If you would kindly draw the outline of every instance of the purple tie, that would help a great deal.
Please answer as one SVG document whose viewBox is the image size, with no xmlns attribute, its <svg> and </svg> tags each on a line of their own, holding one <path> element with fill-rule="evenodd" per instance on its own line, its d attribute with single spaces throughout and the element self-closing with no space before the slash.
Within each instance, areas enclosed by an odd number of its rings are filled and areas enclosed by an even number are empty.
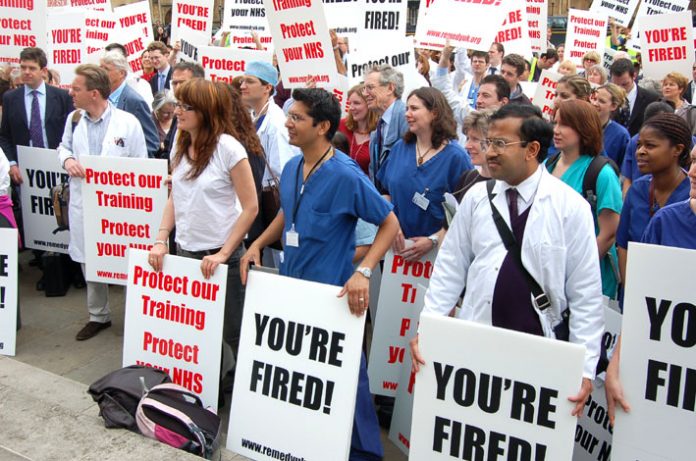
<svg viewBox="0 0 696 461">
<path fill-rule="evenodd" d="M 29 131 L 31 143 L 33 147 L 44 148 L 43 132 L 38 95 L 38 91 L 34 90 L 32 92 L 33 96 L 31 108 L 31 114 Z"/>
<path fill-rule="evenodd" d="M 511 220 L 515 219 L 519 216 L 518 209 L 518 204 L 517 200 L 518 194 L 517 189 L 511 188 L 506 191 L 506 195 L 508 200 L 508 204 L 510 215 Z"/>
</svg>

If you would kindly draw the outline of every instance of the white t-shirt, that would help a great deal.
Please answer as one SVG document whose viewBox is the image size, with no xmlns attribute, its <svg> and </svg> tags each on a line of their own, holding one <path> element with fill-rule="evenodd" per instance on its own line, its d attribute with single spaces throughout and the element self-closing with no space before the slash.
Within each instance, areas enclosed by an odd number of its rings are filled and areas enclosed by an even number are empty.
<svg viewBox="0 0 696 461">
<path fill-rule="evenodd" d="M 184 249 L 190 251 L 210 250 L 222 247 L 227 239 L 241 211 L 236 192 L 229 173 L 239 161 L 247 158 L 246 149 L 231 135 L 222 134 L 208 165 L 196 179 L 185 179 L 192 166 L 184 156 L 172 173 L 172 196 L 175 210 L 176 242 Z"/>
</svg>

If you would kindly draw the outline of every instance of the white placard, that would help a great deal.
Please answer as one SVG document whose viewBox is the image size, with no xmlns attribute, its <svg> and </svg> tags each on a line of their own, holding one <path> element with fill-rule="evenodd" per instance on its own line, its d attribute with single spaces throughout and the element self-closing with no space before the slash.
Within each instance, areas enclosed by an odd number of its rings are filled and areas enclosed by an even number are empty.
<svg viewBox="0 0 696 461">
<path fill-rule="evenodd" d="M 696 418 L 696 301 L 693 288 L 693 277 L 690 270 L 696 263 L 696 251 L 629 242 L 621 346 L 620 377 L 625 397 L 631 406 L 631 412 L 627 414 L 617 408 L 613 440 L 612 461 L 652 460 L 679 461 L 690 458 L 696 447 L 693 428 Z"/>
<path fill-rule="evenodd" d="M 0 63 L 18 64 L 20 52 L 27 47 L 38 47 L 46 50 L 47 39 L 46 28 L 46 0 L 18 0 L 13 2 L 5 2 L 0 5 L 0 49 Z"/>
<path fill-rule="evenodd" d="M 348 106 L 348 99 L 347 95 L 349 90 L 351 87 L 349 84 L 348 79 L 345 75 L 337 74 L 334 85 L 324 88 L 328 91 L 334 95 L 340 104 L 342 113 L 342 117 L 347 114 Z M 374 271 L 373 274 L 374 277 Z"/>
<path fill-rule="evenodd" d="M 84 238 L 86 271 L 85 278 L 90 281 L 126 285 L 128 265 L 127 248 L 150 250 L 157 236 L 168 194 L 165 182 L 167 174 L 167 161 L 160 159 L 144 159 L 92 156 L 82 156 L 80 162 L 87 172 L 82 184 L 82 192 L 84 215 Z"/>
<path fill-rule="evenodd" d="M 111 8 L 102 12 L 96 9 L 85 9 L 85 43 L 87 55 L 97 55 L 94 57 L 99 58 L 106 45 L 114 42 L 113 39 L 117 30 L 117 26 L 118 22 Z"/>
<path fill-rule="evenodd" d="M 667 73 L 676 71 L 687 77 L 691 75 L 694 58 L 694 44 L 691 11 L 684 11 L 679 13 L 655 15 L 642 18 L 640 25 L 641 52 L 644 77 L 662 80 Z"/>
<path fill-rule="evenodd" d="M 74 69 L 84 61 L 86 57 L 85 30 L 85 9 L 71 9 L 66 11 L 56 10 L 49 10 L 46 17 L 48 38 L 47 54 L 49 67 L 58 71 L 61 78 L 61 88 L 69 89 L 75 77 Z"/>
<path fill-rule="evenodd" d="M 358 32 L 361 39 L 384 40 L 398 40 L 406 35 L 407 11 L 407 0 L 359 0 L 356 8 L 360 13 Z"/>
<path fill-rule="evenodd" d="M 171 37 L 172 44 L 179 39 L 179 31 L 184 30 L 203 36 L 205 46 L 209 43 L 212 35 L 212 26 L 214 10 L 214 0 L 174 0 L 172 4 Z"/>
<path fill-rule="evenodd" d="M 413 42 L 412 38 L 405 37 L 398 39 L 391 40 L 388 42 L 376 43 L 369 41 L 357 40 L 357 51 L 352 51 L 348 54 L 347 65 L 347 74 L 350 87 L 363 82 L 366 75 L 373 66 L 387 64 L 405 74 L 412 69 L 416 68 Z"/>
<path fill-rule="evenodd" d="M 353 422 L 365 316 L 358 318 L 350 313 L 346 298 L 337 298 L 339 287 L 252 271 L 248 279 L 233 397 L 231 405 L 227 449 L 257 460 L 276 460 L 281 458 L 273 454 L 286 454 L 285 459 L 323 460 L 348 460 Z"/>
<path fill-rule="evenodd" d="M 607 16 L 615 19 L 618 24 L 627 27 L 630 23 L 636 8 L 640 0 L 593 0 L 590 11 L 595 12 L 603 16 Z"/>
<path fill-rule="evenodd" d="M 689 7 L 689 0 L 643 0 L 640 5 L 633 24 L 633 35 L 626 45 L 629 48 L 633 49 L 640 53 L 640 39 L 639 32 L 641 28 L 641 22 L 644 17 L 655 15 L 675 13 L 687 10 Z"/>
<path fill-rule="evenodd" d="M 411 426 L 413 406 L 413 394 L 415 383 L 415 374 L 411 369 L 411 359 L 410 346 L 405 351 L 404 365 L 401 369 L 401 374 L 398 381 L 398 385 L 395 397 L 394 406 L 389 432 L 389 438 L 404 454 L 409 455 L 411 432 Z"/>
<path fill-rule="evenodd" d="M 533 98 L 532 99 L 533 104 L 540 108 L 544 117 L 550 120 L 554 112 L 554 101 L 557 83 L 562 77 L 562 75 L 544 68 L 541 73 L 537 87 Z"/>
<path fill-rule="evenodd" d="M 272 63 L 272 53 L 267 51 L 207 46 L 202 46 L 198 48 L 199 63 L 205 71 L 205 78 L 214 81 L 222 81 L 230 84 L 235 76 L 243 75 L 246 71 L 246 67 L 249 62 L 260 61 Z"/>
<path fill-rule="evenodd" d="M 584 54 L 590 51 L 595 51 L 601 55 L 605 48 L 606 34 L 608 20 L 606 15 L 570 8 L 568 14 L 568 22 L 565 46 L 564 58 L 573 62 L 578 69 L 582 69 L 582 58 Z"/>
<path fill-rule="evenodd" d="M 20 189 L 24 230 L 24 247 L 40 250 L 51 251 L 68 254 L 69 230 L 54 232 L 58 227 L 54 212 L 51 188 L 67 181 L 69 176 L 61 166 L 56 150 L 29 147 L 17 145 L 18 162 L 24 183 Z"/>
<path fill-rule="evenodd" d="M 529 32 L 529 36 L 531 40 L 531 47 L 533 52 L 545 53 L 548 48 L 547 25 L 548 23 L 548 5 L 547 0 L 526 0 L 526 9 L 528 21 Z"/>
<path fill-rule="evenodd" d="M 194 63 L 199 62 L 200 58 L 199 54 L 200 47 L 205 46 L 208 44 L 203 34 L 187 29 L 179 30 L 179 36 L 178 38 L 180 46 L 180 50 L 177 55 L 177 58 L 181 61 L 193 62 Z"/>
<path fill-rule="evenodd" d="M 431 0 L 427 10 L 419 19 L 416 32 L 416 39 L 423 47 L 430 48 L 441 47 L 448 38 L 452 46 L 462 47 L 477 50 L 488 51 L 495 38 L 506 15 L 509 10 L 508 4 L 500 1 L 470 2 L 464 2 L 456 0 Z M 466 22 L 466 27 L 462 27 L 463 18 L 476 18 Z"/>
<path fill-rule="evenodd" d="M 273 49 L 272 39 L 266 15 L 266 9 L 263 0 L 245 0 L 243 3 L 238 0 L 225 0 L 223 18 L 223 24 L 219 32 L 229 34 L 226 40 L 221 46 L 228 46 L 233 48 L 252 47 L 256 46 L 251 33 L 256 31 L 263 46 L 267 49 Z"/>
<path fill-rule="evenodd" d="M 530 39 L 529 26 L 527 12 L 527 4 L 519 2 L 508 2 L 510 8 L 505 16 L 502 26 L 498 28 L 498 32 L 494 40 L 504 45 L 505 54 L 518 54 L 528 59 L 532 57 L 532 43 Z"/>
<path fill-rule="evenodd" d="M 152 18 L 149 1 L 142 1 L 114 8 L 114 14 L 117 20 L 117 24 L 118 28 L 115 41 L 124 45 L 128 54 L 128 62 L 133 73 L 137 75 L 142 75 L 142 71 L 141 54 L 153 39 L 152 22 Z"/>
<path fill-rule="evenodd" d="M 142 365 L 160 369 L 168 373 L 174 383 L 181 385 L 200 396 L 204 405 L 217 409 L 223 323 L 224 315 L 228 265 L 219 265 L 209 280 L 203 277 L 198 260 L 169 255 L 165 255 L 163 269 L 159 272 L 154 272 L 148 262 L 148 251 L 131 249 L 129 253 L 124 330 L 123 366 Z"/>
<path fill-rule="evenodd" d="M 0 231 L 0 354 L 11 356 L 15 356 L 16 340 L 16 332 L 18 292 L 18 233 L 16 229 L 10 229 L 2 228 Z"/>
<path fill-rule="evenodd" d="M 602 60 L 602 64 L 608 74 L 610 71 L 611 65 L 613 64 L 615 55 L 619 51 L 609 48 L 605 48 Z"/>
<path fill-rule="evenodd" d="M 380 295 L 374 327 L 368 365 L 368 373 L 371 393 L 388 396 L 395 396 L 399 383 L 402 367 L 410 367 L 410 363 L 405 360 L 406 350 L 409 346 L 409 342 L 416 334 L 418 321 L 434 264 L 436 253 L 431 251 L 418 261 L 406 261 L 402 256 L 396 255 L 390 250 L 385 256 Z"/>
<path fill-rule="evenodd" d="M 59 9 L 61 8 L 74 10 L 79 9 L 99 11 L 111 11 L 111 2 L 108 0 L 48 0 L 47 5 L 49 9 Z"/>
<path fill-rule="evenodd" d="M 334 30 L 339 37 L 355 37 L 358 32 L 358 27 L 363 17 L 361 14 L 365 4 L 358 0 L 323 0 L 324 9 L 328 27 Z"/>
<path fill-rule="evenodd" d="M 469 453 L 478 452 L 478 459 L 523 459 L 570 460 L 572 455 L 574 434 L 577 420 L 571 413 L 574 405 L 567 398 L 576 395 L 581 387 L 585 348 L 578 345 L 447 317 L 422 314 L 419 330 L 420 351 L 426 363 L 416 377 L 409 458 L 428 461 L 474 458 Z"/>
<path fill-rule="evenodd" d="M 437 34 L 428 34 L 427 24 L 428 18 L 432 11 L 432 6 L 436 0 L 420 0 L 416 25 L 416 32 L 414 38 L 414 46 L 420 48 L 440 50 L 445 46 L 446 40 Z"/>
<path fill-rule="evenodd" d="M 268 20 L 284 87 L 289 88 L 305 87 L 306 82 L 312 77 L 318 87 L 326 87 L 335 84 L 337 69 L 328 29 L 323 10 L 323 5 L 320 0 L 304 0 L 300 2 L 292 0 L 264 0 Z"/>
</svg>

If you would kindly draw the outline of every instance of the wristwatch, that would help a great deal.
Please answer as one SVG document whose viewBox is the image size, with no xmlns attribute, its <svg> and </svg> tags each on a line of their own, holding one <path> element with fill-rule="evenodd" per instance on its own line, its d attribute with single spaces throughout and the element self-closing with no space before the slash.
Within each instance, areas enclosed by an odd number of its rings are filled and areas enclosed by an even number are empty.
<svg viewBox="0 0 696 461">
<path fill-rule="evenodd" d="M 361 274 L 368 279 L 370 279 L 372 274 L 372 270 L 366 267 L 359 267 L 354 271 Z"/>
<path fill-rule="evenodd" d="M 435 234 L 432 235 L 427 238 L 432 242 L 433 246 L 433 248 L 436 248 L 438 246 L 439 240 L 438 236 Z"/>
</svg>

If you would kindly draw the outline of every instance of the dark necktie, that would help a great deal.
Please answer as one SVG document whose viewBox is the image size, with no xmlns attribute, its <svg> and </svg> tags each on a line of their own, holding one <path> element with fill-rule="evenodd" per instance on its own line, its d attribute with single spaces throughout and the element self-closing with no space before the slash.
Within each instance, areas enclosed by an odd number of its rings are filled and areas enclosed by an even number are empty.
<svg viewBox="0 0 696 461">
<path fill-rule="evenodd" d="M 497 69 L 496 67 L 490 67 L 489 71 L 489 75 L 494 75 L 496 73 Z"/>
<path fill-rule="evenodd" d="M 518 204 L 517 200 L 518 196 L 518 192 L 515 188 L 511 188 L 506 191 L 507 201 L 508 199 L 508 205 L 510 216 L 511 221 L 519 216 L 518 209 Z"/>
<path fill-rule="evenodd" d="M 380 118 L 376 129 L 377 133 L 377 158 L 378 162 L 377 167 L 379 167 L 383 160 L 382 156 L 383 142 L 383 129 L 385 122 L 383 118 Z"/>
<path fill-rule="evenodd" d="M 166 78 L 165 74 L 161 73 L 159 75 L 159 91 L 163 91 L 165 88 L 165 78 Z"/>
<path fill-rule="evenodd" d="M 33 147 L 44 148 L 42 124 L 38 94 L 37 90 L 33 90 L 31 95 L 33 95 L 31 107 L 31 114 L 29 130 L 30 134 L 30 140 Z"/>
</svg>

